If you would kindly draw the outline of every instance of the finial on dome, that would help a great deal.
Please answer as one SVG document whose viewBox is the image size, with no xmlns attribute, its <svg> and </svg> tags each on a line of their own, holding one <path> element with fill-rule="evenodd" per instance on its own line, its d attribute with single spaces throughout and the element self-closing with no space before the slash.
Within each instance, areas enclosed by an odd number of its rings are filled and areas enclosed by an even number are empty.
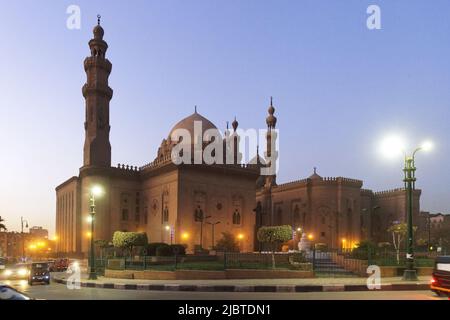
<svg viewBox="0 0 450 320">
<path fill-rule="evenodd" d="M 270 100 L 270 105 L 268 109 L 268 112 L 269 114 L 266 119 L 266 122 L 269 128 L 275 128 L 277 120 L 278 119 L 274 116 L 275 110 L 275 109 L 273 105 L 273 98 L 271 95 Z"/>
<path fill-rule="evenodd" d="M 229 121 L 226 121 L 226 129 L 229 130 Z"/>
<path fill-rule="evenodd" d="M 97 16 L 97 25 L 93 28 L 94 39 L 98 40 L 102 40 L 104 35 L 104 31 L 100 24 L 101 15 L 99 13 Z"/>
<path fill-rule="evenodd" d="M 197 105 L 195 105 L 194 108 L 194 113 L 197 114 Z"/>
<path fill-rule="evenodd" d="M 232 126 L 235 132 L 237 130 L 238 124 L 238 120 L 237 122 L 236 117 L 235 115 L 234 120 L 232 123 Z"/>
<path fill-rule="evenodd" d="M 273 105 L 273 98 L 271 95 L 270 100 L 270 105 L 268 111 L 270 115 L 273 115 L 275 111 L 275 109 Z"/>
<path fill-rule="evenodd" d="M 315 167 L 313 168 L 314 174 L 317 174 L 317 167 Z"/>
</svg>

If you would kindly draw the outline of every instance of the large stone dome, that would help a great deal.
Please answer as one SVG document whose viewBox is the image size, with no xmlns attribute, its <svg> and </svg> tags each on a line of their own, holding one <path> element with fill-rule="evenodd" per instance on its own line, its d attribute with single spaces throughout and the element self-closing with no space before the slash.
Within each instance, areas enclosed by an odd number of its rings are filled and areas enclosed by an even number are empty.
<svg viewBox="0 0 450 320">
<path fill-rule="evenodd" d="M 202 138 L 204 135 L 205 131 L 209 129 L 214 129 L 218 131 L 216 132 L 219 132 L 217 127 L 209 120 L 204 117 L 195 111 L 194 113 L 178 122 L 171 130 L 168 136 L 169 141 L 171 138 L 172 134 L 175 130 L 182 129 L 189 131 L 192 141 L 194 140 L 194 126 L 196 121 L 201 122 L 202 134 Z"/>
</svg>

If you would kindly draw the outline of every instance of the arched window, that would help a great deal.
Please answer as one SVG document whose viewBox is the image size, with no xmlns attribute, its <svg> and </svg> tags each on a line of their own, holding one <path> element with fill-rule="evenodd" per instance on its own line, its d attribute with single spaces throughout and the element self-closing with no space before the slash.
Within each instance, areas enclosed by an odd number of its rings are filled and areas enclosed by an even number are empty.
<svg viewBox="0 0 450 320">
<path fill-rule="evenodd" d="M 169 220 L 169 211 L 167 206 L 165 206 L 163 212 L 163 222 L 168 222 Z"/>
<path fill-rule="evenodd" d="M 241 223 L 241 216 L 238 210 L 236 209 L 233 214 L 233 224 L 238 225 L 242 224 Z"/>
<path fill-rule="evenodd" d="M 201 222 L 203 219 L 203 212 L 200 206 L 198 206 L 195 211 L 194 214 L 194 218 L 196 222 Z"/>
</svg>

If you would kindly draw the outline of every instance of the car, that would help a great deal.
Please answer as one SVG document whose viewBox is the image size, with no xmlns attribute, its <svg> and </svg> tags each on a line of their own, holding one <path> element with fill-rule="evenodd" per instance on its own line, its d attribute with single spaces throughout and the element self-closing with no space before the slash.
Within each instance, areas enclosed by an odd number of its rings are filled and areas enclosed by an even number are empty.
<svg viewBox="0 0 450 320">
<path fill-rule="evenodd" d="M 11 286 L 0 284 L 0 301 L 3 300 L 31 300 L 31 298 L 23 293 L 11 287 Z"/>
<path fill-rule="evenodd" d="M 28 278 L 28 282 L 31 287 L 35 282 L 37 282 L 43 283 L 49 285 L 50 283 L 50 273 L 49 266 L 47 262 L 35 262 L 31 264 Z"/>
<path fill-rule="evenodd" d="M 439 296 L 450 296 L 450 256 L 438 256 L 435 261 L 435 266 L 432 274 L 432 278 L 430 284 L 430 289 Z"/>
<path fill-rule="evenodd" d="M 5 267 L 5 268 L 1 273 L 2 278 L 5 279 L 12 280 L 27 279 L 29 271 L 28 269 L 28 265 L 26 264 L 17 264 L 15 265 L 9 266 Z"/>
<path fill-rule="evenodd" d="M 55 261 L 51 271 L 62 272 L 66 271 L 69 265 L 69 259 L 65 258 L 61 258 L 63 259 L 58 259 Z"/>
</svg>

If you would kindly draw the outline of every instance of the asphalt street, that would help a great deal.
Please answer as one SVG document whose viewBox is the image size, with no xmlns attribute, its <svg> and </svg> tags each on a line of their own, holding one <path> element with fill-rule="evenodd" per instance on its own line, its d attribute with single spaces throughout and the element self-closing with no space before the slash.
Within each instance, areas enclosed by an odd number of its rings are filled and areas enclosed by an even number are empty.
<svg viewBox="0 0 450 320">
<path fill-rule="evenodd" d="M 364 300 L 448 300 L 448 298 L 438 297 L 434 295 L 431 291 L 384 291 L 326 292 L 292 293 L 265 293 L 243 292 L 182 292 L 131 290 L 105 289 L 95 288 L 68 289 L 66 285 L 54 283 L 47 286 L 45 285 L 36 284 L 30 287 L 26 281 L 22 280 L 2 281 L 10 285 L 32 297 L 37 299 L 60 300 L 187 300 L 269 300 Z"/>
</svg>

